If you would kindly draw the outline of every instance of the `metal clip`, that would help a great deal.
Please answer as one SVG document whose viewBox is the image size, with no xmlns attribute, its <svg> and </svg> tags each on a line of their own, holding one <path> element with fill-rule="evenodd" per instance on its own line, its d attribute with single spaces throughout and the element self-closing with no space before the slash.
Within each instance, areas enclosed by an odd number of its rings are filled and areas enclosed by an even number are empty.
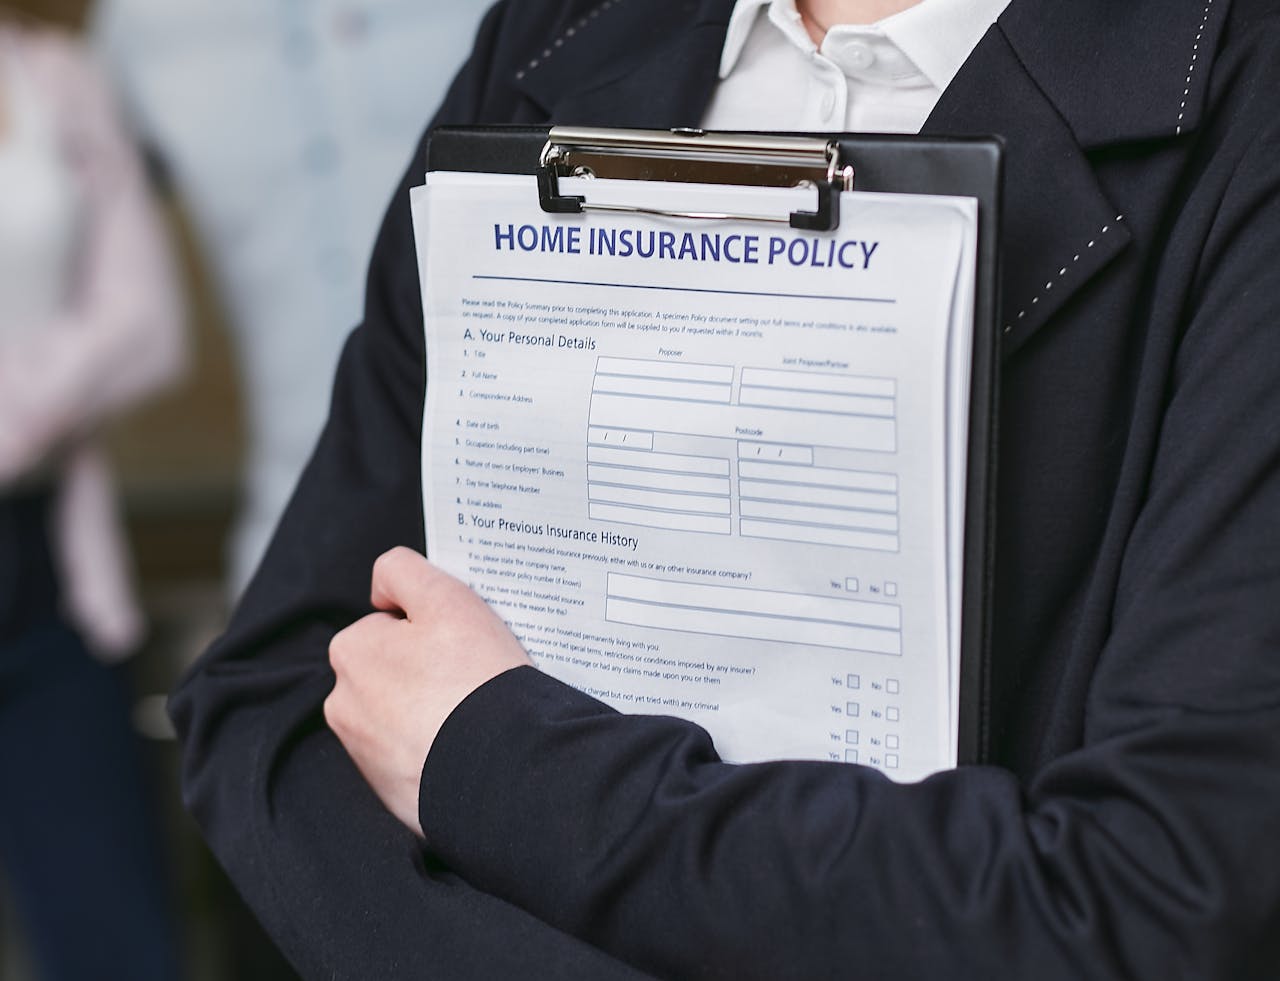
<svg viewBox="0 0 1280 981">
<path fill-rule="evenodd" d="M 618 130 L 570 127 L 553 127 L 541 155 L 537 178 L 541 206 L 545 212 L 563 214 L 591 211 L 635 213 L 680 218 L 769 222 L 811 231 L 831 231 L 839 226 L 840 193 L 854 188 L 854 167 L 841 161 L 839 147 L 835 140 L 817 137 L 705 132 L 701 130 Z M 780 187 L 812 186 L 818 199 L 816 211 L 774 215 L 670 210 L 589 202 L 584 195 L 561 195 L 558 178 L 568 176 Z"/>
</svg>

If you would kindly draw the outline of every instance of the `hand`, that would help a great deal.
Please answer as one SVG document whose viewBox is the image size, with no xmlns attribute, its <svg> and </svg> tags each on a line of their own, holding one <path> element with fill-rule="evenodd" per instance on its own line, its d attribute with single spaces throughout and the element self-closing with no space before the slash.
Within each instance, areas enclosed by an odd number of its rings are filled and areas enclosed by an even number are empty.
<svg viewBox="0 0 1280 981">
<path fill-rule="evenodd" d="M 421 774 L 433 742 L 449 714 L 473 691 L 503 672 L 531 662 L 519 642 L 481 598 L 462 583 L 430 564 L 423 556 L 407 548 L 396 548 L 380 556 L 373 567 L 371 601 L 377 610 L 334 636 L 328 652 L 336 677 L 335 687 L 324 703 L 325 719 L 379 798 L 396 817 L 421 836 L 418 801 Z"/>
</svg>

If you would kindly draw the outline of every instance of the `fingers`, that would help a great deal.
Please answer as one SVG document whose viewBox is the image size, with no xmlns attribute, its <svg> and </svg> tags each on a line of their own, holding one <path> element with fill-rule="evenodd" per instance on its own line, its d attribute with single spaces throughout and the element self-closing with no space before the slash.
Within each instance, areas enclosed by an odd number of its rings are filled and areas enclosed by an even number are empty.
<svg viewBox="0 0 1280 981">
<path fill-rule="evenodd" d="M 402 546 L 394 548 L 380 556 L 374 563 L 371 585 L 371 602 L 374 608 L 385 612 L 402 613 L 411 620 L 420 621 L 459 605 L 468 603 L 473 594 L 464 584 L 432 564 L 422 554 Z"/>
<path fill-rule="evenodd" d="M 396 627 L 403 624 L 403 620 L 389 613 L 380 612 L 365 616 L 333 636 L 329 646 L 329 660 L 336 674 L 342 676 L 348 673 L 351 666 L 370 651 L 385 648 L 390 642 Z"/>
<path fill-rule="evenodd" d="M 425 616 L 432 580 L 438 573 L 422 555 L 406 547 L 396 547 L 381 555 L 374 563 L 371 584 L 371 602 L 375 609 L 390 612 L 402 612 L 412 620 Z"/>
<path fill-rule="evenodd" d="M 376 652 L 390 649 L 397 629 L 405 622 L 389 613 L 374 613 L 361 619 L 334 635 L 329 646 L 329 660 L 335 675 L 335 685 L 324 703 L 324 715 L 330 727 L 341 734 L 346 725 L 348 713 L 344 709 L 348 706 L 352 685 L 358 683 L 358 665 Z"/>
</svg>

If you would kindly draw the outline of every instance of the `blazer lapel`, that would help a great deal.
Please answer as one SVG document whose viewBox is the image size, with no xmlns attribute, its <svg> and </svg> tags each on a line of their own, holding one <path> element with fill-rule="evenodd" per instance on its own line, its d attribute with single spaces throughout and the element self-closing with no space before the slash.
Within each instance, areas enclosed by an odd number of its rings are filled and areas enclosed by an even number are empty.
<svg viewBox="0 0 1280 981">
<path fill-rule="evenodd" d="M 1078 0 L 1070 4 L 1014 0 L 946 90 L 923 130 L 932 135 L 1000 135 L 1006 139 L 1006 181 L 1004 198 L 1002 316 L 1005 355 L 1012 353 L 1106 268 L 1132 241 L 1123 209 L 1106 197 L 1086 154 L 1091 149 L 1122 142 L 1184 136 L 1198 123 L 1209 58 L 1231 0 L 1130 0 L 1118 10 L 1114 0 Z M 734 0 L 684 0 L 656 5 L 649 0 L 598 0 L 519 70 L 514 83 L 557 124 L 660 128 L 699 125 L 716 84 L 719 59 Z M 1132 45 L 1151 40 L 1147 24 L 1161 18 L 1159 58 L 1132 58 Z M 1088 53 L 1093 71 L 1082 71 L 1082 53 Z"/>
<path fill-rule="evenodd" d="M 923 131 L 940 135 L 1000 135 L 1006 140 L 1006 172 L 1003 217 L 1002 323 L 1005 355 L 1013 353 L 1124 251 L 1133 238 L 1122 207 L 1107 198 L 1087 154 L 1111 146 L 1188 138 L 1201 121 L 1212 60 L 1232 0 L 1071 0 L 1013 0 L 943 95 Z"/>
<path fill-rule="evenodd" d="M 717 82 L 719 60 L 733 0 L 694 0 L 656 5 L 649 0 L 605 0 L 569 26 L 546 51 L 549 56 L 530 65 L 517 76 L 516 84 L 546 111 L 552 124 L 647 128 L 698 127 Z"/>
<path fill-rule="evenodd" d="M 1119 254 L 1131 240 L 1122 213 L 1104 194 L 1085 155 L 1070 130 L 1023 67 L 999 26 L 991 28 L 949 87 L 924 127 L 924 132 L 942 135 L 1001 135 L 1005 140 L 1006 161 L 1002 230 L 1003 275 L 1001 324 L 1006 356 L 1018 348 Z"/>
<path fill-rule="evenodd" d="M 1016 349 L 1121 251 L 1131 239 L 1120 210 L 1107 199 L 1072 131 L 1025 68 L 999 26 L 989 32 L 943 96 L 923 132 L 941 135 L 1001 135 L 1007 140 L 1002 307 L 1006 354 Z M 699 126 L 716 82 L 719 60 L 733 0 L 690 0 L 680 17 L 658 16 L 646 0 L 608 0 L 568 27 L 540 58 L 530 60 L 515 83 L 545 110 L 552 123 L 642 127 Z"/>
<path fill-rule="evenodd" d="M 998 21 L 1014 51 L 1084 148 L 1092 149 L 1116 143 L 1168 139 L 1189 133 L 1199 125 L 1205 103 L 1212 61 L 1233 0 L 1046 0 L 1014 0 Z"/>
</svg>

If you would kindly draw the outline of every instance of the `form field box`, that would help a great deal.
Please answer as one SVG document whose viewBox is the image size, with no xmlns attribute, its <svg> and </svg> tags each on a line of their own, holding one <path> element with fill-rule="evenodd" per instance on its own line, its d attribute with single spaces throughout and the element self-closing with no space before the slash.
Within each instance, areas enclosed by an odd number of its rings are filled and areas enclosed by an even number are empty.
<svg viewBox="0 0 1280 981">
<path fill-rule="evenodd" d="M 738 459 L 757 459 L 785 463 L 804 465 L 812 465 L 814 454 L 812 446 L 801 446 L 740 441 L 738 445 Z"/>
<path fill-rule="evenodd" d="M 601 427 L 589 427 L 588 434 L 588 441 L 592 444 L 603 444 L 611 446 L 637 450 L 653 450 L 654 434 L 650 432 L 624 429 L 613 429 Z"/>
<path fill-rule="evenodd" d="M 649 452 L 592 445 L 588 447 L 587 458 L 590 463 L 610 464 L 624 467 L 694 474 L 729 476 L 729 460 L 720 458 Z"/>
<path fill-rule="evenodd" d="M 731 385 L 697 382 L 596 374 L 592 391 L 600 393 L 635 396 L 657 399 L 728 404 L 731 399 Z"/>
<path fill-rule="evenodd" d="M 741 461 L 739 465 L 740 478 L 822 486 L 852 490 L 896 494 L 898 489 L 896 475 L 875 472 L 798 466 L 757 461 Z"/>
<path fill-rule="evenodd" d="M 896 605 L 835 597 L 668 580 L 610 572 L 607 587 L 609 595 L 658 604 L 673 604 L 705 609 L 731 611 L 790 618 L 820 620 L 900 631 L 902 625 L 901 608 Z"/>
<path fill-rule="evenodd" d="M 588 506 L 589 517 L 593 520 L 650 527 L 671 530 L 728 535 L 732 533 L 732 521 L 731 517 L 663 511 L 605 503 L 592 502 Z"/>
<path fill-rule="evenodd" d="M 680 494 L 637 488 L 622 487 L 600 484 L 590 484 L 588 490 L 588 497 L 591 502 L 611 503 L 660 510 L 728 516 L 730 512 L 730 498 L 689 494 Z"/>
<path fill-rule="evenodd" d="M 740 504 L 742 517 L 769 519 L 818 526 L 897 533 L 898 529 L 898 517 L 894 514 L 855 510 L 818 507 L 802 504 L 784 504 L 743 499 Z"/>
<path fill-rule="evenodd" d="M 745 386 L 740 390 L 739 403 L 746 406 L 759 406 L 844 415 L 861 415 L 892 419 L 895 415 L 895 402 L 890 399 L 800 391 L 749 387 Z"/>
<path fill-rule="evenodd" d="M 897 450 L 896 420 L 866 416 L 842 416 L 838 426 L 832 426 L 832 416 L 823 413 L 712 402 L 657 398 L 598 391 L 592 393 L 588 423 L 592 427 L 607 429 L 632 429 L 668 434 L 733 439 L 745 428 L 768 432 L 776 444 L 811 445 L 818 435 L 832 448 L 892 454 Z"/>
<path fill-rule="evenodd" d="M 856 764 L 859 762 L 859 758 L 858 751 L 854 749 L 847 749 L 845 753 L 845 760 L 847 763 Z"/>
<path fill-rule="evenodd" d="M 703 634 L 858 651 L 900 656 L 900 635 L 896 633 L 815 621 L 794 621 L 751 614 L 697 609 L 678 606 L 660 606 L 611 597 L 606 600 L 606 619 L 611 622 Z"/>
<path fill-rule="evenodd" d="M 732 385 L 734 370 L 732 366 L 683 363 L 602 357 L 597 360 L 597 374 L 617 375 L 727 385 Z"/>
<path fill-rule="evenodd" d="M 740 533 L 745 537 L 852 548 L 859 548 L 876 551 L 895 552 L 899 550 L 899 539 L 896 534 L 809 526 L 743 518 L 740 523 Z"/>
<path fill-rule="evenodd" d="M 901 609 L 896 606 L 821 596 L 663 580 L 612 573 L 608 577 L 606 617 L 609 621 L 681 631 L 862 651 L 897 656 L 901 654 Z"/>
<path fill-rule="evenodd" d="M 897 494 L 848 490 L 799 484 L 772 483 L 767 481 L 739 480 L 739 490 L 741 498 L 840 508 L 847 508 L 893 514 L 898 512 L 898 499 Z"/>
<path fill-rule="evenodd" d="M 896 397 L 896 382 L 892 379 L 824 373 L 754 368 L 744 368 L 742 372 L 742 385 L 852 395 L 892 398 Z"/>
<path fill-rule="evenodd" d="M 661 490 L 729 497 L 731 486 L 728 477 L 719 477 L 669 473 L 658 471 L 627 469 L 606 465 L 588 464 L 588 483 L 604 483 Z"/>
</svg>

